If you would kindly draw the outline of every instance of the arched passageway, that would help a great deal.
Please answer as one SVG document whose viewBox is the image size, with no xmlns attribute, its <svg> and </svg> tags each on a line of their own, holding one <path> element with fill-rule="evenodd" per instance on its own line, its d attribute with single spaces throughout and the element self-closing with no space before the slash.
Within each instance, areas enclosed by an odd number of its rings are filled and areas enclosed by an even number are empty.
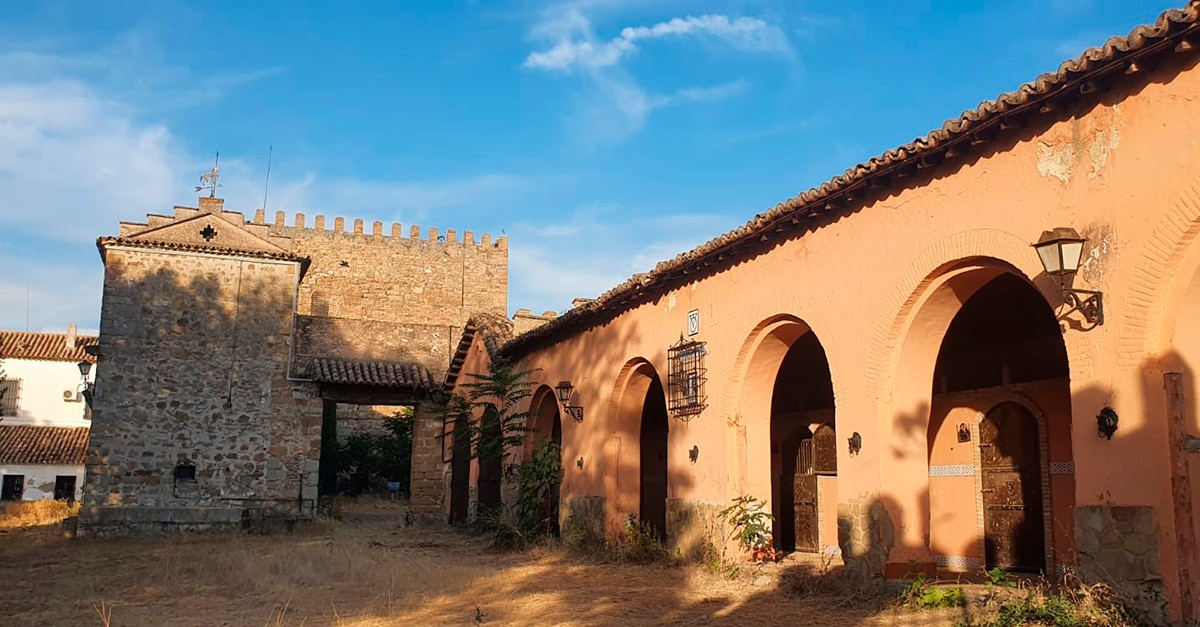
<svg viewBox="0 0 1200 627">
<path fill-rule="evenodd" d="M 449 523 L 455 525 L 467 524 L 469 518 L 470 500 L 471 448 L 470 425 L 464 420 L 455 420 L 451 435 L 451 485 Z"/>
<path fill-rule="evenodd" d="M 665 393 L 660 379 L 655 375 L 648 387 L 642 408 L 640 431 L 640 480 L 639 517 L 643 524 L 649 525 L 660 539 L 666 539 L 666 502 L 668 494 L 668 477 L 667 454 L 669 426 Z"/>
<path fill-rule="evenodd" d="M 497 512 L 502 508 L 502 484 L 504 449 L 502 427 L 496 411 L 489 407 L 481 417 L 478 451 L 479 472 L 478 477 L 478 506 L 481 513 L 488 511 Z"/>
<path fill-rule="evenodd" d="M 534 437 L 530 439 L 528 454 L 547 441 L 558 447 L 561 453 L 562 441 L 562 425 L 560 408 L 554 390 L 547 386 L 541 386 L 535 393 L 531 404 L 533 408 L 532 417 L 534 428 Z M 556 536 L 560 535 L 560 519 L 559 510 L 561 483 L 561 474 L 560 481 L 554 485 L 546 495 L 543 515 L 549 522 L 551 534 Z"/>
<path fill-rule="evenodd" d="M 933 375 L 927 438 L 930 547 L 937 565 L 950 569 L 1000 568 L 1028 572 L 1051 571 L 1057 564 L 1072 563 L 1074 484 L 1070 468 L 1070 396 L 1068 360 L 1061 330 L 1051 307 L 1027 280 L 1003 271 L 966 295 L 939 344 Z"/>
<path fill-rule="evenodd" d="M 784 550 L 817 551 L 837 544 L 836 495 L 836 446 L 833 384 L 825 350 L 817 336 L 806 324 L 793 316 L 780 315 L 760 323 L 747 341 L 745 352 L 747 358 L 739 402 L 740 421 L 745 425 L 750 479 L 747 489 L 753 497 L 769 497 L 773 518 L 773 537 L 776 547 Z M 760 483 L 757 477 L 765 479 L 769 471 L 769 484 Z M 769 451 L 769 458 L 755 451 Z"/>
</svg>

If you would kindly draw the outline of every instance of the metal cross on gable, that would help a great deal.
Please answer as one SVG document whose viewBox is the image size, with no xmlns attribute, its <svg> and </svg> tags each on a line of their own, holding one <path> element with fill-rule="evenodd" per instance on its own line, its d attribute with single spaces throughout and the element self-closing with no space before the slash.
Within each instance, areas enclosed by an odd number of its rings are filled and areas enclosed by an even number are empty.
<svg viewBox="0 0 1200 627">
<path fill-rule="evenodd" d="M 206 240 L 204 241 L 210 242 L 216 237 L 217 231 L 213 228 L 211 224 L 207 224 L 205 228 L 200 231 L 200 235 Z"/>
<path fill-rule="evenodd" d="M 214 167 L 208 172 L 200 176 L 201 184 L 195 187 L 196 193 L 208 189 L 210 198 L 215 197 L 215 192 L 217 188 L 223 186 L 218 182 L 219 176 L 219 152 L 218 150 L 214 163 Z"/>
</svg>

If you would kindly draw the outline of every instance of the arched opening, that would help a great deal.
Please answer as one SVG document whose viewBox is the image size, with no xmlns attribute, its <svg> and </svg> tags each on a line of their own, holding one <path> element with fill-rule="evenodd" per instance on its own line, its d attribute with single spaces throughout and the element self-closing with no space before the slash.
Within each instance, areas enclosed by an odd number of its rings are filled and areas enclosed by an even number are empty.
<svg viewBox="0 0 1200 627">
<path fill-rule="evenodd" d="M 481 513 L 487 511 L 495 512 L 500 510 L 502 504 L 501 487 L 502 482 L 504 449 L 502 428 L 497 412 L 489 407 L 481 417 L 478 453 L 479 472 L 478 477 L 478 506 Z"/>
<path fill-rule="evenodd" d="M 451 525 L 462 525 L 468 522 L 469 516 L 471 456 L 470 426 L 465 419 L 455 420 L 451 434 L 452 441 L 451 446 L 451 487 L 449 521 Z"/>
<path fill-rule="evenodd" d="M 748 356 L 739 402 L 740 420 L 746 430 L 747 460 L 751 476 L 746 488 L 749 493 L 760 498 L 769 495 L 773 518 L 773 538 L 777 549 L 816 552 L 826 545 L 836 546 L 836 446 L 833 384 L 828 362 L 822 343 L 806 324 L 793 316 L 778 316 L 757 325 L 743 352 Z M 770 452 L 769 458 L 754 453 L 765 448 Z"/>
<path fill-rule="evenodd" d="M 1069 366 L 1061 328 L 1049 304 L 1028 281 L 1010 272 L 1002 272 L 973 283 L 978 289 L 956 292 L 961 301 L 940 341 L 934 366 L 927 435 L 930 548 L 937 565 L 955 570 L 997 567 L 1026 572 L 1051 571 L 1055 565 L 1074 561 L 1067 548 L 1073 545 L 1073 476 L 1068 471 L 1052 477 L 1050 468 L 1066 470 L 1071 468 Z M 1056 511 L 1063 524 L 1053 525 Z"/>
<path fill-rule="evenodd" d="M 562 426 L 560 408 L 553 389 L 542 385 L 535 393 L 531 404 L 534 409 L 532 413 L 535 435 L 531 440 L 529 453 L 542 443 L 549 442 L 557 446 L 561 453 L 562 441 Z M 561 476 L 545 496 L 543 517 L 549 521 L 551 534 L 557 537 L 560 533 L 560 517 L 559 510 L 561 483 Z"/>
<path fill-rule="evenodd" d="M 668 494 L 668 475 L 667 456 L 669 425 L 665 394 L 661 381 L 656 374 L 651 381 L 643 401 L 640 430 L 640 480 L 639 517 L 643 524 L 649 525 L 660 539 L 666 539 L 666 501 Z"/>
</svg>

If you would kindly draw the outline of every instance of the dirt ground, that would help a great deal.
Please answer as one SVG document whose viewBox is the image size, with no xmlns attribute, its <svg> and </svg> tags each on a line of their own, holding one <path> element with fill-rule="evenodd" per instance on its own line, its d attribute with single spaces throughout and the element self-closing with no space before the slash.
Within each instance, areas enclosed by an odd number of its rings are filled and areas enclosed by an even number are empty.
<svg viewBox="0 0 1200 627">
<path fill-rule="evenodd" d="M 734 578 L 716 574 L 699 565 L 624 565 L 576 556 L 559 547 L 541 547 L 522 553 L 490 552 L 486 538 L 441 528 L 404 527 L 403 504 L 365 502 L 345 506 L 341 521 L 320 522 L 291 533 L 270 535 L 210 534 L 134 539 L 66 539 L 55 526 L 5 531 L 0 535 L 0 619 L 4 625 L 341 625 L 359 627 L 383 625 L 777 625 L 952 625 L 970 610 L 923 611 L 892 608 L 887 597 L 852 600 L 825 596 L 799 598 L 785 594 L 788 564 L 755 571 L 748 567 Z"/>
</svg>

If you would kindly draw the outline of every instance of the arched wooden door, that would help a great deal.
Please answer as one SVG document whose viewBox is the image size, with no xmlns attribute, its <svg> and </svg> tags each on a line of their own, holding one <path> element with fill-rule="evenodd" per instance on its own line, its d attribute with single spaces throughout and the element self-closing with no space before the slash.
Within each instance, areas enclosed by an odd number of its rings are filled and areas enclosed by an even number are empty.
<svg viewBox="0 0 1200 627">
<path fill-rule="evenodd" d="M 640 437 L 640 498 L 639 515 L 642 522 L 649 525 L 660 539 L 666 539 L 666 502 L 668 494 L 668 474 L 667 455 L 669 427 L 665 396 L 661 382 L 656 377 L 649 387 L 643 409 Z"/>
<path fill-rule="evenodd" d="M 469 513 L 471 452 L 471 444 L 469 434 L 469 426 L 464 419 L 454 420 L 452 438 L 451 485 L 449 522 L 456 525 L 468 523 Z"/>
<path fill-rule="evenodd" d="M 813 438 L 809 436 L 800 440 L 796 460 L 793 488 L 793 501 L 795 540 L 795 550 L 803 552 L 816 552 L 818 547 L 817 476 L 815 472 Z"/>
<path fill-rule="evenodd" d="M 1016 402 L 1004 402 L 991 409 L 981 421 L 979 429 L 986 564 L 988 568 L 997 567 L 1010 570 L 1036 572 L 1043 570 L 1045 565 L 1045 541 L 1040 440 L 1037 420 L 1027 408 Z"/>
</svg>

